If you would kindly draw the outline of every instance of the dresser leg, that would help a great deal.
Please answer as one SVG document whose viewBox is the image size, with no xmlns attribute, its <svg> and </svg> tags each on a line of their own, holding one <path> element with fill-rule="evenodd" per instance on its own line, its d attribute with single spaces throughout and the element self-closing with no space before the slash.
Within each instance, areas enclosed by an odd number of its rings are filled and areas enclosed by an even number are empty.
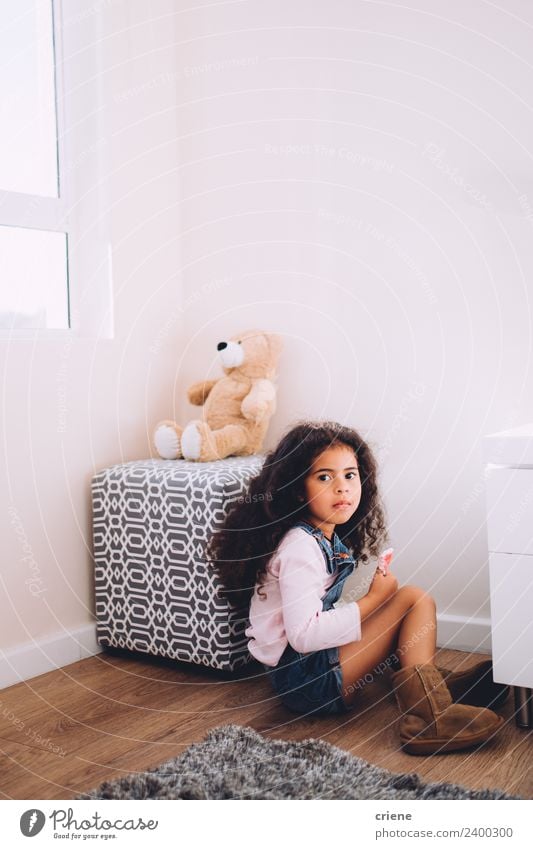
<svg viewBox="0 0 533 849">
<path fill-rule="evenodd" d="M 523 687 L 514 686 L 515 720 L 517 726 L 521 728 L 533 728 L 533 690 Z"/>
</svg>

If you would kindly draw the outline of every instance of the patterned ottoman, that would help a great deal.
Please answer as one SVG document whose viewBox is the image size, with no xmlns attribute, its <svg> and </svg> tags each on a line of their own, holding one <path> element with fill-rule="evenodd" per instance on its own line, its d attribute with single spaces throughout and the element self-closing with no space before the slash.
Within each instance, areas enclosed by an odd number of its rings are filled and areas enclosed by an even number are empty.
<svg viewBox="0 0 533 849">
<path fill-rule="evenodd" d="M 136 461 L 114 466 L 97 474 L 92 482 L 93 532 L 95 568 L 95 593 L 98 641 L 101 645 L 143 652 L 231 671 L 243 666 L 253 659 L 247 651 L 246 629 L 248 610 L 238 609 L 217 596 L 218 581 L 205 564 L 205 545 L 212 532 L 220 526 L 233 500 L 246 494 L 248 481 L 259 472 L 264 461 L 262 454 L 203 463 L 180 460 L 156 460 Z"/>
</svg>

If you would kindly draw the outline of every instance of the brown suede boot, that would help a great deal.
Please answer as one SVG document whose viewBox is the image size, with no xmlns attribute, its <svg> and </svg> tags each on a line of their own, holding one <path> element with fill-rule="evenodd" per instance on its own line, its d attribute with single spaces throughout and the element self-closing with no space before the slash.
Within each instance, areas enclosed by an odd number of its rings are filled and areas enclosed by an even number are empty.
<svg viewBox="0 0 533 849">
<path fill-rule="evenodd" d="M 468 669 L 456 672 L 437 666 L 445 681 L 454 702 L 470 705 L 487 707 L 494 710 L 505 702 L 510 692 L 510 686 L 494 682 L 493 675 L 492 660 L 487 660 L 480 662 Z"/>
<path fill-rule="evenodd" d="M 504 719 L 486 708 L 454 704 L 449 691 L 439 670 L 433 664 L 423 664 L 403 668 L 393 673 L 391 678 L 397 703 L 402 713 L 400 721 L 400 736 L 403 748 L 411 754 L 422 754 L 443 753 L 471 747 L 486 741 L 492 737 L 503 724 Z"/>
</svg>

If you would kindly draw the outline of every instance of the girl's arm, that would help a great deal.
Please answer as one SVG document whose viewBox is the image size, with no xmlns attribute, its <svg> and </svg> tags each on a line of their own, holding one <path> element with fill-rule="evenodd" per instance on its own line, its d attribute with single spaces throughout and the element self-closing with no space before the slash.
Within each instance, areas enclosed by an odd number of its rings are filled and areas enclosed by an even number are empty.
<svg viewBox="0 0 533 849">
<path fill-rule="evenodd" d="M 324 593 L 324 558 L 315 540 L 303 531 L 296 532 L 286 536 L 287 543 L 281 546 L 274 560 L 276 571 L 279 567 L 279 586 L 281 597 L 283 621 L 287 638 L 292 647 L 298 652 L 305 653 L 333 647 L 361 639 L 361 617 L 357 602 L 352 602 L 323 612 L 322 597 Z"/>
</svg>

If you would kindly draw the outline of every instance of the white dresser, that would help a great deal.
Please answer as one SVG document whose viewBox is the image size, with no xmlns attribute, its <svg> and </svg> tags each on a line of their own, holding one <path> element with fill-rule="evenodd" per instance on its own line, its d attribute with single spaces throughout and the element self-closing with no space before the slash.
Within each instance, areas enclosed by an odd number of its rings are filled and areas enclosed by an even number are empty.
<svg viewBox="0 0 533 849">
<path fill-rule="evenodd" d="M 521 427 L 487 436 L 484 440 L 484 457 L 486 464 L 486 486 L 493 666 L 495 682 L 514 685 L 516 721 L 520 727 L 533 727 L 533 461 L 533 423 Z"/>
</svg>

